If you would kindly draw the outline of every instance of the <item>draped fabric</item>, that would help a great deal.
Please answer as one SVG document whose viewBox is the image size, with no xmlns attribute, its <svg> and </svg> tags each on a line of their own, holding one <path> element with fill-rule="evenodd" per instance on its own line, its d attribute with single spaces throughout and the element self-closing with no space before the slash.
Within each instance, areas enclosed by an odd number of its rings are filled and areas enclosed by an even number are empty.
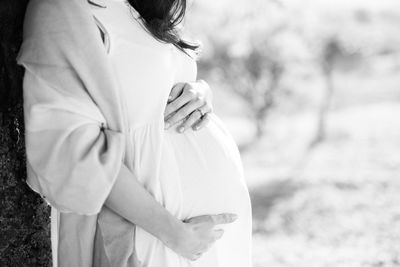
<svg viewBox="0 0 400 267">
<path fill-rule="evenodd" d="M 98 30 L 91 15 L 87 2 L 83 0 L 32 0 L 29 4 L 24 26 L 24 38 L 17 62 L 26 68 L 24 83 L 24 102 L 27 152 L 29 172 L 28 183 L 60 211 L 91 215 L 99 212 L 118 174 L 123 158 L 125 141 L 121 107 L 117 89 L 118 84 L 112 74 Z"/>
<path fill-rule="evenodd" d="M 16 61 L 25 68 L 23 92 L 28 177 L 27 182 L 32 189 L 42 195 L 52 205 L 52 230 L 53 262 L 54 266 L 109 266 L 103 256 L 113 253 L 114 257 L 124 259 L 123 253 L 132 254 L 133 248 L 122 248 L 118 252 L 109 251 L 107 247 L 112 240 L 107 240 L 104 235 L 111 222 L 120 221 L 127 225 L 126 221 L 103 205 L 118 175 L 133 175 L 125 166 L 126 124 L 118 88 L 119 84 L 112 71 L 98 30 L 86 0 L 31 0 L 25 16 L 23 43 Z M 132 258 L 117 266 L 131 266 Z M 93 255 L 103 255 L 94 262 Z M 62 231 L 67 225 L 70 231 Z"/>
</svg>

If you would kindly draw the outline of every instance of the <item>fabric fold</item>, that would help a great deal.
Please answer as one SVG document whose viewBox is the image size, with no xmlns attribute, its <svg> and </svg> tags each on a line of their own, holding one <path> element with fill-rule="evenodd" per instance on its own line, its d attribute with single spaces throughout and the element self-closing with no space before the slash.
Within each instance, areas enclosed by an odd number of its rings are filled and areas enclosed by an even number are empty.
<svg viewBox="0 0 400 267">
<path fill-rule="evenodd" d="M 92 215 L 98 213 L 109 193 L 121 167 L 123 154 L 125 148 L 124 135 L 120 132 L 104 128 L 105 119 L 89 98 L 85 101 L 64 94 L 59 90 L 53 89 L 45 82 L 34 75 L 31 71 L 27 69 L 24 80 L 24 98 L 25 136 L 28 170 L 28 184 L 39 193 L 54 207 L 61 212 L 73 212 L 79 214 Z"/>
<path fill-rule="evenodd" d="M 27 183 L 54 207 L 61 212 L 69 212 L 86 215 L 91 215 L 99 213 L 117 177 L 124 160 L 126 140 L 124 132 L 123 115 L 117 88 L 119 86 L 112 72 L 96 25 L 85 0 L 30 0 L 24 24 L 24 39 L 17 60 L 19 64 L 25 67 L 23 91 L 24 101 L 24 112 L 28 174 Z"/>
</svg>

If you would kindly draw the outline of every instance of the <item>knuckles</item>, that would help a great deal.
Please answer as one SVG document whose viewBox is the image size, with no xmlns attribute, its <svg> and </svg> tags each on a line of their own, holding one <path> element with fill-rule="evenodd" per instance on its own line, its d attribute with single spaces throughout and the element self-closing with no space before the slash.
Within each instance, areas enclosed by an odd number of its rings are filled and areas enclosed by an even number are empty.
<svg viewBox="0 0 400 267">
<path fill-rule="evenodd" d="M 198 95 L 198 97 L 197 95 L 194 99 L 195 104 L 200 106 L 204 104 L 207 104 L 204 99 L 203 97 L 202 99 L 202 97 Z"/>
<path fill-rule="evenodd" d="M 200 257 L 201 256 L 191 256 L 190 258 L 189 256 L 189 260 L 194 261 L 198 260 Z"/>
<path fill-rule="evenodd" d="M 189 119 L 197 120 L 201 118 L 200 112 L 198 112 L 195 110 L 191 115 Z"/>
<path fill-rule="evenodd" d="M 194 99 L 197 98 L 198 95 L 195 89 L 191 87 L 191 88 L 186 90 L 185 93 L 190 99 Z"/>
<path fill-rule="evenodd" d="M 174 102 L 173 102 L 169 104 L 167 108 L 167 112 L 168 114 L 174 111 L 178 108 L 177 104 Z"/>
</svg>

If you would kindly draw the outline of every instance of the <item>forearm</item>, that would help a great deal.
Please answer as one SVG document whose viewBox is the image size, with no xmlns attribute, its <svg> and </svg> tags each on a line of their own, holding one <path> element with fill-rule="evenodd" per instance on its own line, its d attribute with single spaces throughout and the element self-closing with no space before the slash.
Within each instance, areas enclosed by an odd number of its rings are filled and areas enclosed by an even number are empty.
<svg viewBox="0 0 400 267">
<path fill-rule="evenodd" d="M 106 201 L 105 205 L 132 223 L 137 225 L 153 235 L 165 243 L 172 242 L 171 237 L 172 236 L 180 231 L 183 223 L 171 214 L 159 203 L 153 197 L 139 182 L 129 169 L 123 164 L 116 181 Z"/>
</svg>

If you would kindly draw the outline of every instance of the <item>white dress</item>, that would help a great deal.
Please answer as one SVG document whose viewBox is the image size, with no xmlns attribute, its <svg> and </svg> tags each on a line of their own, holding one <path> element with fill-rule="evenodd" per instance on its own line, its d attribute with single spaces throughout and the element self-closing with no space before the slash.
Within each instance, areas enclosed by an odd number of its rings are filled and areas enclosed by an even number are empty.
<svg viewBox="0 0 400 267">
<path fill-rule="evenodd" d="M 171 88 L 175 83 L 196 81 L 197 72 L 196 61 L 172 45 L 160 42 L 147 32 L 140 22 L 138 13 L 132 9 L 122 0 L 107 0 L 107 8 L 93 8 L 93 13 L 108 35 L 110 45 L 108 54 L 122 88 L 129 120 L 130 143 L 126 152 L 130 163 L 129 167 L 146 189 L 170 212 L 181 220 L 202 214 L 235 213 L 239 218 L 232 224 L 225 226 L 225 235 L 197 261 L 186 260 L 165 246 L 156 238 L 137 226 L 134 240 L 137 256 L 144 267 L 178 267 L 183 266 L 222 267 L 251 267 L 251 210 L 249 194 L 245 183 L 240 156 L 234 140 L 221 121 L 212 113 L 209 125 L 198 131 L 188 130 L 183 134 L 176 132 L 176 125 L 168 130 L 164 130 L 164 111 Z"/>
</svg>

